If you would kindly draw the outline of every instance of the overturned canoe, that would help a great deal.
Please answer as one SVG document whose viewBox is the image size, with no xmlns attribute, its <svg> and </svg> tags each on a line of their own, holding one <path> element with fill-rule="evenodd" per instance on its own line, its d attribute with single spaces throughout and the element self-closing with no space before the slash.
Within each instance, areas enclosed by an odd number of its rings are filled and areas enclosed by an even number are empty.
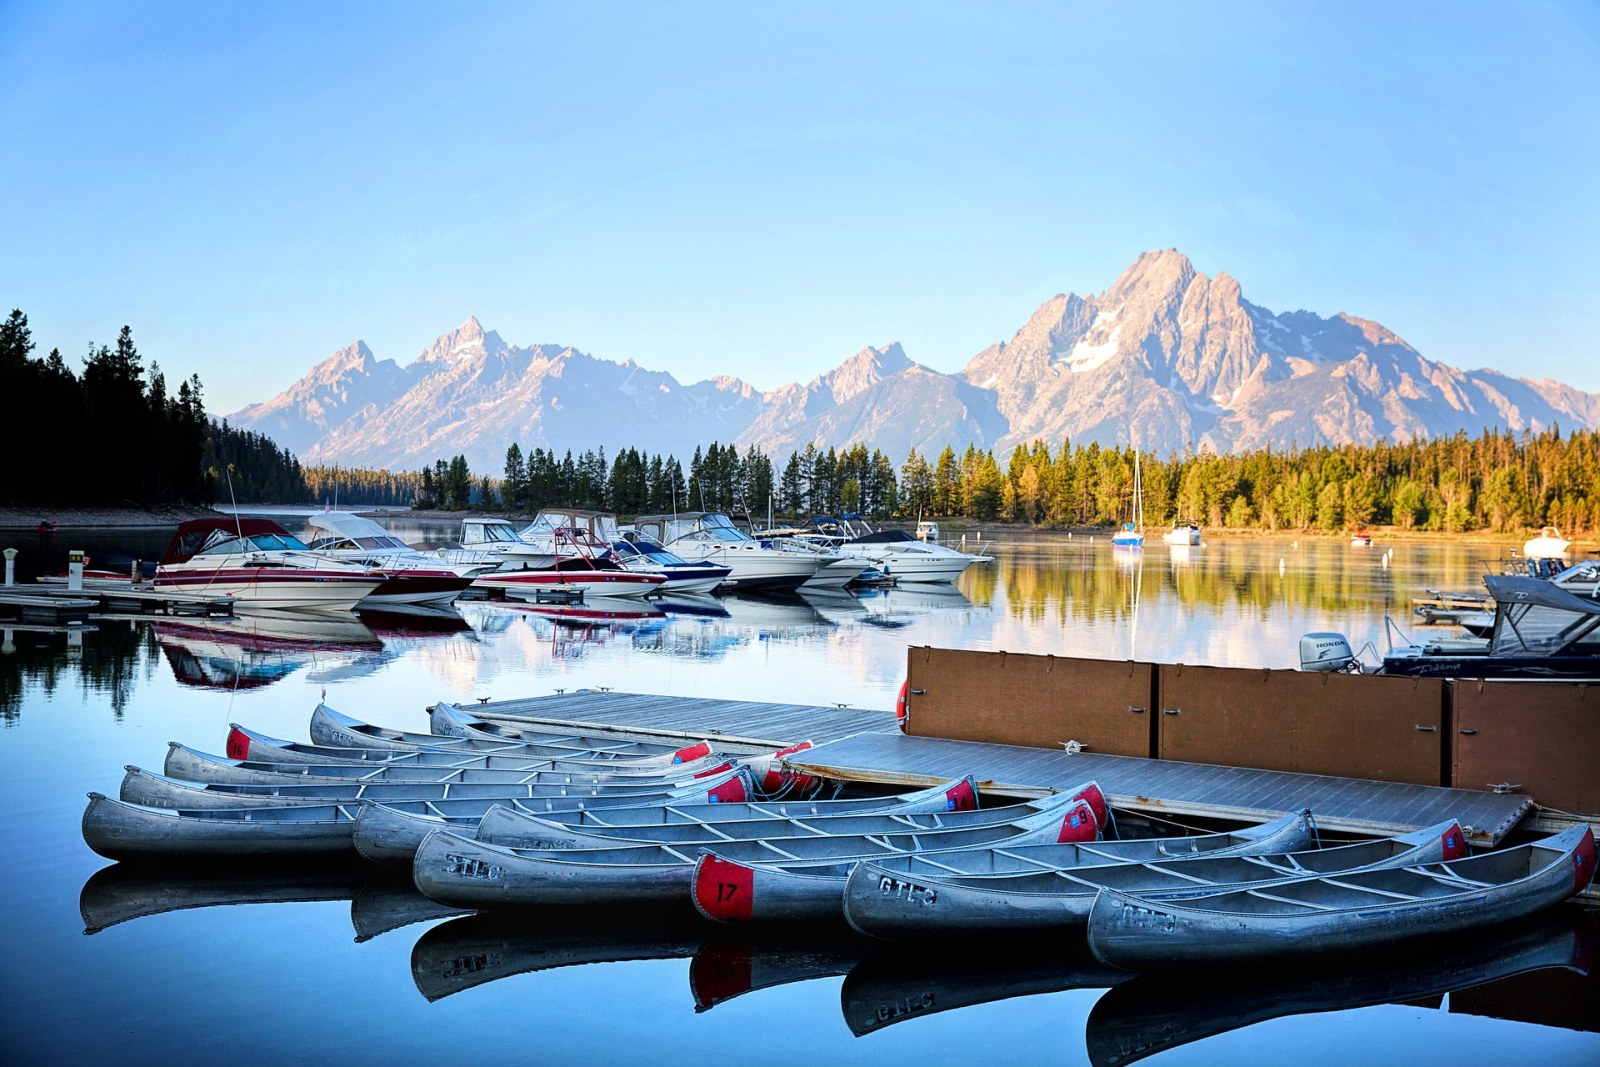
<svg viewBox="0 0 1600 1067">
<path fill-rule="evenodd" d="M 909 808 L 881 807 L 875 810 L 753 817 L 743 809 L 714 809 L 699 819 L 664 822 L 658 825 L 612 825 L 596 831 L 587 819 L 553 821 L 503 808 L 492 808 L 483 816 L 475 835 L 479 841 L 524 848 L 604 848 L 627 843 L 660 842 L 682 847 L 711 847 L 735 841 L 918 833 L 1004 824 L 1039 813 L 1065 815 L 1069 824 L 1079 801 L 1087 802 L 1092 810 L 1104 800 L 1097 785 L 1090 783 L 1072 792 L 990 808 L 961 807 L 959 800 L 967 795 L 966 782 L 929 797 L 923 797 Z M 1079 840 L 1097 837 L 1098 822 L 1092 818 L 1061 833 Z"/>
<path fill-rule="evenodd" d="M 1412 867 L 1303 878 L 1262 889 L 1239 890 L 1177 901 L 1153 900 L 1112 889 L 1101 889 L 1090 912 L 1087 929 L 1090 948 L 1104 963 L 1134 970 L 1171 965 L 1196 964 L 1360 950 L 1397 941 L 1479 927 L 1531 914 L 1584 890 L 1594 875 L 1597 848 L 1591 828 L 1582 825 L 1537 842 L 1457 860 Z"/>
<path fill-rule="evenodd" d="M 842 905 L 846 921 L 861 933 L 886 938 L 1001 930 L 1038 930 L 1082 927 L 1099 892 L 1106 887 L 1166 897 L 1197 896 L 1247 884 L 1266 885 L 1315 873 L 1331 873 L 1382 866 L 1405 866 L 1461 857 L 1467 854 L 1462 830 L 1453 820 L 1400 836 L 1326 848 L 1258 855 L 1174 859 L 1067 868 L 1045 873 L 1001 876 L 929 876 L 926 868 L 910 872 L 868 862 L 856 865 L 843 888 Z"/>
<path fill-rule="evenodd" d="M 534 904 L 573 905 L 660 902 L 687 907 L 698 849 L 665 844 L 646 844 L 566 851 L 513 849 L 437 830 L 421 843 L 412 867 L 417 888 L 432 898 L 459 906 L 480 907 Z M 1069 812 L 1045 811 L 1008 823 L 980 827 L 858 837 L 830 836 L 729 842 L 720 847 L 736 860 L 783 864 L 875 857 L 926 849 L 975 847 L 1010 840 L 1020 843 L 1051 839 L 1095 825 L 1094 815 L 1088 804 L 1078 800 Z"/>
<path fill-rule="evenodd" d="M 541 816 L 562 824 L 586 826 L 596 817 L 611 827 L 653 828 L 665 825 L 695 824 L 727 813 L 731 821 L 740 818 L 765 821 L 780 818 L 813 816 L 830 812 L 873 810 L 924 810 L 923 805 L 935 801 L 972 807 L 976 799 L 976 789 L 970 776 L 954 784 L 899 796 L 815 801 L 686 802 L 668 801 L 651 805 L 604 805 L 581 801 L 558 811 L 549 800 L 545 812 L 528 802 L 514 802 L 504 805 L 518 812 Z M 423 839 L 435 829 L 451 829 L 466 836 L 474 835 L 481 819 L 495 801 L 452 801 L 430 806 L 432 810 L 420 812 L 409 806 L 399 811 L 394 805 L 368 804 L 358 814 L 352 842 L 363 857 L 378 862 L 411 862 Z"/>
<path fill-rule="evenodd" d="M 1310 848 L 1315 840 L 1309 811 L 1243 830 L 1186 837 L 1000 846 L 930 854 L 910 853 L 879 861 L 883 869 L 907 877 L 986 876 L 1004 882 L 1008 874 L 1032 874 L 1175 857 L 1252 855 Z M 846 883 L 857 864 L 853 862 L 782 869 L 734 862 L 714 845 L 698 861 L 694 889 L 695 906 L 708 918 L 729 922 L 839 919 Z"/>
</svg>

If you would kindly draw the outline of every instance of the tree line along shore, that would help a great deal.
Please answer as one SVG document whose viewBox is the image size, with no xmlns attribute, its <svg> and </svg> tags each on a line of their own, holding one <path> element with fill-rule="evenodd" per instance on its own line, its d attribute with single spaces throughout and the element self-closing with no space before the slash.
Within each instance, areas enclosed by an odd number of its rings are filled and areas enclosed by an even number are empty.
<svg viewBox="0 0 1600 1067">
<path fill-rule="evenodd" d="M 234 428 L 205 414 L 201 381 L 194 375 L 170 391 L 157 363 L 146 367 L 127 326 L 112 345 L 90 346 L 79 373 L 56 350 L 37 358 L 26 315 L 15 309 L 0 325 L 0 396 L 16 397 L 80 432 L 52 436 L 48 449 L 28 440 L 23 419 L 0 419 L 0 455 L 27 458 L 0 466 L 0 525 L 30 526 L 68 513 L 101 514 L 111 526 L 168 508 L 228 503 L 386 505 L 528 514 L 546 506 L 582 507 L 628 515 L 685 510 L 723 511 L 759 519 L 854 512 L 881 519 L 937 518 L 1069 529 L 1107 527 L 1132 517 L 1134 453 L 1131 448 L 1041 441 L 1014 448 L 1003 460 L 973 444 L 925 456 L 914 449 L 899 466 L 878 449 L 804 446 L 779 463 L 756 446 L 710 443 L 684 464 L 675 456 L 624 448 L 608 459 L 604 449 L 574 452 L 509 444 L 499 472 L 473 472 L 460 454 L 411 472 L 303 465 L 267 436 Z M 1150 527 L 1191 520 L 1215 530 L 1330 533 L 1366 526 L 1408 533 L 1507 534 L 1553 525 L 1572 537 L 1600 532 L 1600 432 L 1550 429 L 1536 433 L 1493 430 L 1406 442 L 1140 457 L 1144 518 Z"/>
</svg>

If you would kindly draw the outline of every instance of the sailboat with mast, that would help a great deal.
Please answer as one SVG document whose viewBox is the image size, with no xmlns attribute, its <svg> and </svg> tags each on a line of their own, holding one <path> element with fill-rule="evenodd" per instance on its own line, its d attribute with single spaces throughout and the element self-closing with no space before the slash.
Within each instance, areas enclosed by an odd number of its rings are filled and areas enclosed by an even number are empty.
<svg viewBox="0 0 1600 1067">
<path fill-rule="evenodd" d="M 1144 542 L 1144 514 L 1142 494 L 1142 480 L 1139 453 L 1135 447 L 1134 455 L 1132 507 L 1130 521 L 1123 523 L 1122 527 L 1112 535 L 1113 548 L 1142 549 Z"/>
</svg>

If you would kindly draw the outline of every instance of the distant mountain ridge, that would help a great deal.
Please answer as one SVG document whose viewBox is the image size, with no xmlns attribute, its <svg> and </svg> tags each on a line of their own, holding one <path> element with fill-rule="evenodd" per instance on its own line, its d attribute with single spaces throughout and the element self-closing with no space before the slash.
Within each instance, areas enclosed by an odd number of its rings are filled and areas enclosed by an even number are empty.
<svg viewBox="0 0 1600 1067">
<path fill-rule="evenodd" d="M 462 453 L 476 472 L 497 473 L 509 443 L 565 451 L 630 448 L 684 456 L 712 440 L 759 446 L 779 459 L 809 443 L 838 449 L 863 442 L 900 462 L 913 446 L 925 454 L 970 443 L 1004 452 L 1035 439 L 1127 445 L 1164 455 L 1193 447 L 1227 451 L 1439 436 L 1496 426 L 1516 431 L 1600 426 L 1600 397 L 1550 380 L 1530 381 L 1487 370 L 1467 372 L 1427 359 L 1383 325 L 1341 313 L 1327 319 L 1305 310 L 1276 314 L 1245 300 L 1238 282 L 1226 273 L 1207 278 L 1176 250 L 1146 252 L 1099 295 L 1060 294 L 1045 301 L 1010 339 L 979 352 L 956 374 L 944 374 L 912 361 L 897 343 L 864 348 L 825 375 L 762 393 L 736 377 L 720 376 L 685 386 L 669 374 L 604 360 L 563 345 L 512 346 L 473 318 L 440 337 L 406 366 L 376 358 L 361 340 L 332 354 L 280 395 L 231 415 L 234 426 L 264 432 L 311 464 L 411 469 Z"/>
</svg>

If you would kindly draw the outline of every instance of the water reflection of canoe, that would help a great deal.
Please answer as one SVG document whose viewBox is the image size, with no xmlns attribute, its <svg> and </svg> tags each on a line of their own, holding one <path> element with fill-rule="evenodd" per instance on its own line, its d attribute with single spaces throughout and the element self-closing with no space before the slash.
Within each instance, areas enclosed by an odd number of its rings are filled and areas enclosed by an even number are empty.
<svg viewBox="0 0 1600 1067">
<path fill-rule="evenodd" d="M 251 904 L 317 902 L 350 900 L 357 941 L 363 941 L 411 923 L 462 914 L 459 910 L 434 902 L 417 892 L 408 880 L 378 876 L 366 865 L 342 863 L 301 864 L 295 867 L 247 867 L 224 870 L 200 870 L 117 863 L 98 870 L 83 885 L 79 902 L 86 933 L 93 934 L 122 922 L 174 911 Z"/>
<path fill-rule="evenodd" d="M 683 959 L 695 954 L 708 934 L 704 925 L 683 909 L 582 909 L 563 914 L 559 923 L 552 923 L 547 916 L 528 917 L 502 913 L 485 913 L 453 919 L 423 932 L 411 951 L 412 977 L 420 993 L 430 1001 L 516 975 L 569 966 L 634 960 Z"/>
<path fill-rule="evenodd" d="M 1104 994 L 1087 1018 L 1086 1039 L 1090 1061 L 1098 1067 L 1121 1067 L 1152 1054 L 1212 1036 L 1283 1016 L 1343 1010 L 1390 1002 L 1412 1002 L 1535 970 L 1560 967 L 1586 975 L 1593 962 L 1595 931 L 1589 913 L 1568 907 L 1462 939 L 1416 945 L 1402 955 L 1393 952 L 1358 962 L 1301 964 L 1265 969 L 1258 966 L 1207 970 L 1204 982 L 1191 975 L 1142 975 Z"/>
<path fill-rule="evenodd" d="M 988 940 L 981 944 L 946 943 L 935 950 L 875 951 L 849 972 L 840 991 L 844 1019 L 854 1035 L 863 1036 L 894 1024 L 950 1010 L 1014 998 L 1078 989 L 1108 988 L 1129 980 L 1133 976 L 1095 961 L 1078 941 L 1046 944 Z"/>
<path fill-rule="evenodd" d="M 1146 899 L 1107 888 L 1100 891 L 1088 918 L 1087 935 L 1091 949 L 1103 962 L 1136 970 L 1164 966 L 1203 965 L 1319 953 L 1356 952 L 1402 940 L 1469 930 L 1526 916 L 1583 891 L 1594 875 L 1597 848 L 1591 828 L 1581 825 L 1532 843 L 1446 862 L 1406 868 L 1343 873 L 1336 878 L 1317 876 L 1276 884 L 1268 894 L 1240 890 L 1178 901 Z"/>
<path fill-rule="evenodd" d="M 759 942 L 710 940 L 695 953 L 689 965 L 689 982 L 697 1013 L 707 1011 L 740 995 L 793 983 L 847 974 L 862 958 L 867 948 L 860 938 L 838 935 L 836 931 L 809 929 L 802 935 L 778 939 L 765 938 Z"/>
</svg>

